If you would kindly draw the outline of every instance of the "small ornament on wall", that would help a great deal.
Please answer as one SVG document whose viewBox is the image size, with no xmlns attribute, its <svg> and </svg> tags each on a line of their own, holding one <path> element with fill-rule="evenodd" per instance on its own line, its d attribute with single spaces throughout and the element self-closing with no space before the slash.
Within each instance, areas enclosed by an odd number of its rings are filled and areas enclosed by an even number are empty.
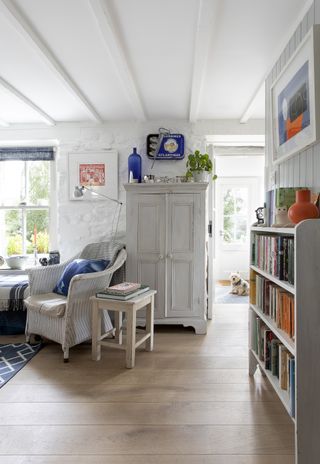
<svg viewBox="0 0 320 464">
<path fill-rule="evenodd" d="M 174 134 L 170 133 L 167 129 L 160 128 L 158 134 L 149 134 L 147 137 L 147 155 L 150 159 L 159 160 L 182 160 L 184 157 L 184 136 L 181 134 Z"/>
</svg>

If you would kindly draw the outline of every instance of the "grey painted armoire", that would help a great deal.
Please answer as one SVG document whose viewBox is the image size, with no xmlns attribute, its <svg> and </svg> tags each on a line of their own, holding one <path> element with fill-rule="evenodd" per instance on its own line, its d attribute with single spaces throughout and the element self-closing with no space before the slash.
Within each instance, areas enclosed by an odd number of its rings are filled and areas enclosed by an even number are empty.
<svg viewBox="0 0 320 464">
<path fill-rule="evenodd" d="M 126 238 L 128 256 L 127 261 L 127 280 L 147 284 L 157 291 L 155 306 L 155 324 L 180 324 L 193 327 L 197 334 L 206 334 L 206 318 L 207 305 L 206 288 L 206 192 L 208 183 L 160 183 L 148 184 L 126 184 Z M 141 320 L 137 322 L 145 323 Z"/>
</svg>

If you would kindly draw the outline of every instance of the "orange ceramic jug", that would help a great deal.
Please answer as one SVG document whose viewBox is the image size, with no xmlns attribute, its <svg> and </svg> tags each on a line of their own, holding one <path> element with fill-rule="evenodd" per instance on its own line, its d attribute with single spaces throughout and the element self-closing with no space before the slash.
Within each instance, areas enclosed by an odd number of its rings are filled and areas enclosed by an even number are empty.
<svg viewBox="0 0 320 464">
<path fill-rule="evenodd" d="M 289 208 L 288 213 L 288 217 L 293 223 L 297 224 L 303 220 L 308 219 L 313 219 L 319 217 L 319 211 L 316 205 L 311 202 L 311 194 L 310 190 L 306 189 L 296 190 L 296 202 Z"/>
</svg>

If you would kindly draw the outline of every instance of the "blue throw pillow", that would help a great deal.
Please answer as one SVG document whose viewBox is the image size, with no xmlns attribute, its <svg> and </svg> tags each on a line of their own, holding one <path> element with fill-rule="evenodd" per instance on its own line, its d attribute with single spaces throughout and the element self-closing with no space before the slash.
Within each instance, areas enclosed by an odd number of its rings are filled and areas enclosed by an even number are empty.
<svg viewBox="0 0 320 464">
<path fill-rule="evenodd" d="M 106 269 L 110 262 L 110 261 L 102 259 L 91 260 L 87 259 L 77 259 L 68 264 L 58 282 L 56 286 L 54 287 L 53 292 L 62 295 L 67 296 L 71 279 L 76 275 L 97 272 L 102 271 Z"/>
</svg>

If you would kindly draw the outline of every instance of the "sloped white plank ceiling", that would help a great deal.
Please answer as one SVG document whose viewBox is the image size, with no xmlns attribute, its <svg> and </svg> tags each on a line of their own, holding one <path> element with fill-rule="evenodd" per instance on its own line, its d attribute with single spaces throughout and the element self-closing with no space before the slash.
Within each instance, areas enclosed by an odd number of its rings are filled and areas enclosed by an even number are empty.
<svg viewBox="0 0 320 464">
<path fill-rule="evenodd" d="M 250 118 L 264 118 L 264 96 L 263 81 L 286 38 L 309 1 L 300 0 L 0 0 L 0 126 L 23 123 L 55 124 L 61 122 L 102 121 L 169 119 L 241 119 L 251 102 Z"/>
</svg>

